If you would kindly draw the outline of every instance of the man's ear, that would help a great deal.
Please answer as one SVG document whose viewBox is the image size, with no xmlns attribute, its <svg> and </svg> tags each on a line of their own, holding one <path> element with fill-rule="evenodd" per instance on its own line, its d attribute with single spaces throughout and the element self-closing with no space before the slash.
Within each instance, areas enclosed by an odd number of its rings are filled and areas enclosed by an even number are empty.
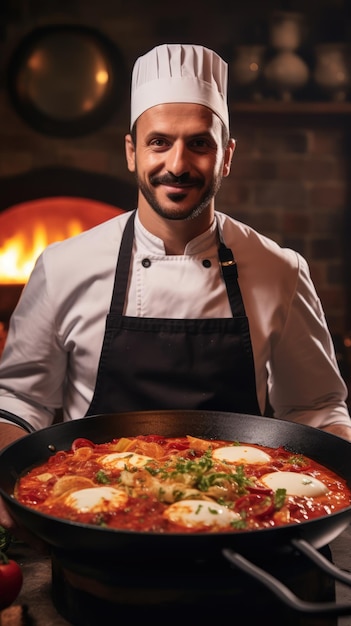
<svg viewBox="0 0 351 626">
<path fill-rule="evenodd" d="M 135 147 L 132 138 L 130 134 L 125 135 L 125 150 L 126 158 L 128 169 L 131 172 L 135 172 Z"/>
<path fill-rule="evenodd" d="M 229 140 L 225 150 L 224 158 L 223 163 L 223 168 L 222 173 L 223 177 L 227 177 L 229 175 L 231 167 L 231 164 L 233 156 L 235 150 L 236 144 L 235 140 L 232 138 Z"/>
</svg>

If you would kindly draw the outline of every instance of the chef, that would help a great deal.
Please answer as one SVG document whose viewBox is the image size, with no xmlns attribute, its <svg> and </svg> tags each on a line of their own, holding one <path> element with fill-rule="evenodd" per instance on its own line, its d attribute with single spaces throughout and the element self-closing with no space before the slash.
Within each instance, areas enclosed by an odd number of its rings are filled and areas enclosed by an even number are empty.
<svg viewBox="0 0 351 626">
<path fill-rule="evenodd" d="M 227 98 L 227 64 L 213 51 L 199 45 L 159 45 L 136 60 L 132 75 L 130 132 L 125 139 L 127 166 L 134 173 L 138 189 L 138 207 L 69 240 L 51 245 L 40 256 L 13 315 L 0 366 L 0 434 L 3 445 L 26 434 L 15 415 L 39 429 L 50 425 L 59 409 L 66 421 L 94 414 L 134 410 L 177 409 L 217 410 L 264 415 L 268 401 L 271 416 L 314 426 L 351 440 L 351 425 L 346 403 L 347 390 L 341 377 L 322 307 L 313 285 L 306 260 L 293 250 L 284 249 L 244 224 L 215 209 L 215 198 L 224 178 L 229 175 L 236 142 L 230 137 Z"/>
</svg>

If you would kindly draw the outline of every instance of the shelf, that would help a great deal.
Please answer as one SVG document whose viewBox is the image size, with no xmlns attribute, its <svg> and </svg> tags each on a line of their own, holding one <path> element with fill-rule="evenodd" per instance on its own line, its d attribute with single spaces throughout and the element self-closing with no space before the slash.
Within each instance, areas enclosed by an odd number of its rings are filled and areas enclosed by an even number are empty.
<svg viewBox="0 0 351 626">
<path fill-rule="evenodd" d="M 272 101 L 267 101 L 258 102 L 245 102 L 239 101 L 230 103 L 230 109 L 233 114 L 242 114 L 246 115 L 259 114 L 267 115 L 271 114 L 278 115 L 322 115 L 327 116 L 334 115 L 351 116 L 351 102 L 294 102 Z"/>
</svg>

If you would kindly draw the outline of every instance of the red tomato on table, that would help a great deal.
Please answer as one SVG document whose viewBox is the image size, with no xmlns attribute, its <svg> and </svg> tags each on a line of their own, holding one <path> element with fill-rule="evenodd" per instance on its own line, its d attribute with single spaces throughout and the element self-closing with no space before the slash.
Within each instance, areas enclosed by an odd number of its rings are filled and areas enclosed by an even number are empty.
<svg viewBox="0 0 351 626">
<path fill-rule="evenodd" d="M 0 552 L 0 610 L 6 608 L 12 604 L 17 597 L 22 587 L 23 579 L 22 570 L 17 562 L 7 557 L 4 553 Z"/>
</svg>

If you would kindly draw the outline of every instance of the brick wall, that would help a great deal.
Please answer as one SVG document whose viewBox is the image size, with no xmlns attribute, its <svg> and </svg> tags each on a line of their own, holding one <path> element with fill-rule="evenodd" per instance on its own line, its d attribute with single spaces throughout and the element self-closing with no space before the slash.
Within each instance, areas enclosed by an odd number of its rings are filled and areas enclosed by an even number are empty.
<svg viewBox="0 0 351 626">
<path fill-rule="evenodd" d="M 230 181 L 225 181 L 220 194 L 220 208 L 271 237 L 281 245 L 294 248 L 306 257 L 309 263 L 312 277 L 325 309 L 329 325 L 333 333 L 343 333 L 349 324 L 348 295 L 345 289 L 345 222 L 348 205 L 348 161 L 345 140 L 345 128 L 337 121 L 330 128 L 325 128 L 325 120 L 311 119 L 308 123 L 302 122 L 291 126 L 283 113 L 280 119 L 267 119 L 261 115 L 260 123 L 256 121 L 254 127 L 249 119 L 232 120 L 233 134 L 237 141 Z"/>
<path fill-rule="evenodd" d="M 342 334 L 351 327 L 348 286 L 348 270 L 345 277 L 344 261 L 348 256 L 347 236 L 349 201 L 350 197 L 348 164 L 350 151 L 347 145 L 346 121 L 336 116 L 312 116 L 295 118 L 289 114 L 273 115 L 237 114 L 232 114 L 232 134 L 238 140 L 231 176 L 225 180 L 218 197 L 217 207 L 235 217 L 246 222 L 283 245 L 295 248 L 307 258 L 316 287 L 321 297 L 332 332 Z M 181 1 L 171 7 L 159 2 L 148 3 L 132 0 L 128 3 L 90 0 L 52 1 L 28 0 L 28 2 L 8 2 L 12 8 L 4 34 L 0 42 L 0 194 L 1 178 L 45 166 L 66 166 L 120 177 L 129 182 L 134 181 L 126 168 L 124 154 L 124 135 L 128 130 L 129 108 L 127 91 L 123 103 L 111 120 L 100 129 L 83 137 L 64 139 L 42 134 L 30 128 L 12 108 L 6 86 L 6 73 L 10 55 L 22 37 L 36 27 L 56 23 L 73 23 L 89 25 L 99 29 L 116 43 L 123 55 L 128 73 L 136 57 L 152 46 L 165 41 L 191 41 L 213 47 L 229 60 L 236 40 L 240 41 L 241 13 L 235 3 L 220 1 L 212 8 L 196 0 L 191 4 Z M 267 13 L 280 2 L 262 2 L 245 2 L 246 15 L 255 6 L 254 18 L 262 17 L 263 4 Z M 303 9 L 315 10 L 315 1 L 300 4 Z M 331 0 L 317 2 L 319 11 Z"/>
</svg>

